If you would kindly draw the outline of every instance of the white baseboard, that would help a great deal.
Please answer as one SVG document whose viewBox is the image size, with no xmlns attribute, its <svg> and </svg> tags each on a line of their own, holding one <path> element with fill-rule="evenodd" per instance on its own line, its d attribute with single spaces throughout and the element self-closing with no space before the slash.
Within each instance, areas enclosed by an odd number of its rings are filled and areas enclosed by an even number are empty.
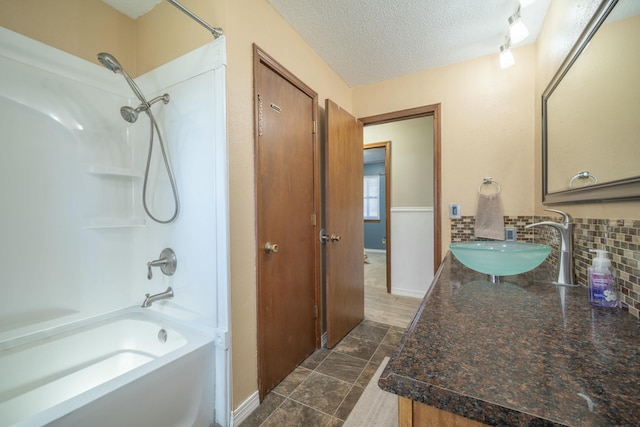
<svg viewBox="0 0 640 427">
<path fill-rule="evenodd" d="M 365 248 L 365 252 L 378 253 L 386 253 L 386 250 L 382 249 L 371 249 Z"/>
<path fill-rule="evenodd" d="M 240 425 L 260 404 L 258 391 L 255 391 L 251 396 L 238 406 L 236 410 L 232 411 L 232 416 L 231 425 L 235 427 Z"/>
<path fill-rule="evenodd" d="M 321 337 L 321 348 L 327 348 L 327 332 L 324 332 Z"/>
<path fill-rule="evenodd" d="M 425 295 L 427 291 L 420 291 L 408 289 L 404 289 L 392 287 L 391 292 L 391 294 L 400 296 L 404 296 L 422 299 Z"/>
</svg>

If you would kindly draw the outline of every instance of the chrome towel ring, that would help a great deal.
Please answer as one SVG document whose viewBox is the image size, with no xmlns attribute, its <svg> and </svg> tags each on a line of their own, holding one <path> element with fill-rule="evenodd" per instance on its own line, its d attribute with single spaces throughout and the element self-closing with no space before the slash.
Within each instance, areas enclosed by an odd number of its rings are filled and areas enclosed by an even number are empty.
<svg viewBox="0 0 640 427">
<path fill-rule="evenodd" d="M 501 190 L 501 188 L 500 184 L 496 181 L 494 181 L 491 177 L 487 177 L 483 179 L 483 180 L 479 185 L 477 190 L 479 194 L 482 194 L 481 189 L 483 185 L 490 185 L 495 184 L 493 185 L 497 186 L 497 190 L 495 194 L 499 194 Z"/>
<path fill-rule="evenodd" d="M 577 180 L 582 180 L 591 179 L 595 182 L 592 183 L 595 184 L 598 182 L 598 178 L 591 174 L 587 171 L 580 171 L 572 178 L 571 179 L 569 183 L 569 188 L 573 188 L 574 181 Z M 584 185 L 588 185 L 588 183 Z"/>
</svg>

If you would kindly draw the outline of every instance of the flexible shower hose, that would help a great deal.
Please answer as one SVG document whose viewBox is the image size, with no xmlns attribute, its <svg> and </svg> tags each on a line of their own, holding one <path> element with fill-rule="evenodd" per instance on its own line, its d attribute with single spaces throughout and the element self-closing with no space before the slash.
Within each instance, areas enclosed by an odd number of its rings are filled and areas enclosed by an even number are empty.
<svg viewBox="0 0 640 427">
<path fill-rule="evenodd" d="M 178 216 L 180 208 L 179 200 L 174 175 L 167 156 L 163 139 L 155 119 L 149 108 L 145 110 L 150 120 L 150 130 L 149 147 L 143 185 L 143 207 L 148 216 L 153 220 L 161 224 L 167 224 L 173 222 Z M 165 166 L 170 182 L 174 200 L 175 209 L 173 215 L 167 220 L 162 220 L 155 217 L 150 211 L 147 205 L 147 201 L 146 196 L 150 166 L 153 148 L 154 138 L 154 129 L 158 136 L 159 142 Z"/>
</svg>

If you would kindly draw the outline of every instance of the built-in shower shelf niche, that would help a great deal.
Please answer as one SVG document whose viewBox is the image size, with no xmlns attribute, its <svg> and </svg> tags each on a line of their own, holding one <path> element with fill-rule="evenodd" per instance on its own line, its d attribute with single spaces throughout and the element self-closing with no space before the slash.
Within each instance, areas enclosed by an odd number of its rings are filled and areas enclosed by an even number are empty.
<svg viewBox="0 0 640 427">
<path fill-rule="evenodd" d="M 135 169 L 110 166 L 98 165 L 90 165 L 87 172 L 92 175 L 110 177 L 116 177 L 143 178 L 143 172 Z"/>
<path fill-rule="evenodd" d="M 96 218 L 92 219 L 83 221 L 83 228 L 90 229 L 110 229 L 121 228 L 142 227 L 146 225 L 146 222 L 144 218 Z"/>
<path fill-rule="evenodd" d="M 146 225 L 144 216 L 140 215 L 134 202 L 137 187 L 144 174 L 138 169 L 100 164 L 87 164 L 86 171 L 88 175 L 97 178 L 87 181 L 87 193 L 96 197 L 87 196 L 87 201 L 92 206 L 88 211 L 94 213 L 88 215 L 81 225 L 86 229 L 118 229 L 136 227 L 142 227 Z"/>
</svg>

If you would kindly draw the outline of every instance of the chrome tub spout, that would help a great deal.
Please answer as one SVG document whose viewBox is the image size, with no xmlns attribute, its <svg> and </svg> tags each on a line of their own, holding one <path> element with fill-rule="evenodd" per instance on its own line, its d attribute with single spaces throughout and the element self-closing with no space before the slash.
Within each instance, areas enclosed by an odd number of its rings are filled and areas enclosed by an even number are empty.
<svg viewBox="0 0 640 427">
<path fill-rule="evenodd" d="M 559 253 L 557 284 L 564 285 L 574 285 L 573 250 L 573 221 L 570 215 L 560 210 L 548 209 L 544 210 L 557 213 L 563 217 L 563 223 L 558 223 L 551 221 L 544 221 L 527 225 L 524 228 L 530 228 L 540 226 L 549 226 L 557 230 L 560 236 L 561 242 Z"/>
<path fill-rule="evenodd" d="M 173 289 L 169 286 L 166 291 L 157 294 L 151 295 L 149 293 L 145 294 L 145 298 L 146 297 L 141 306 L 142 308 L 146 308 L 151 306 L 153 302 L 164 299 L 169 299 L 174 297 Z"/>
</svg>

